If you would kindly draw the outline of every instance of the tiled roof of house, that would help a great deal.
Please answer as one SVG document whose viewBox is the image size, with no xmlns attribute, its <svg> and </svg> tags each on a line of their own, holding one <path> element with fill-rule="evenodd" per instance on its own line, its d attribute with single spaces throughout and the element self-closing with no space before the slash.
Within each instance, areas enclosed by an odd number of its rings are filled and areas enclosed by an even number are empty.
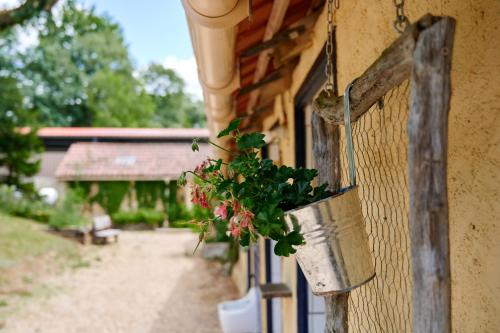
<svg viewBox="0 0 500 333">
<path fill-rule="evenodd" d="M 72 144 L 57 169 L 56 177 L 61 180 L 101 181 L 124 180 L 176 180 L 182 171 L 193 169 L 209 155 L 208 145 L 204 143 L 199 144 L 200 152 L 192 152 L 190 143 L 122 143 L 80 142 Z"/>
<path fill-rule="evenodd" d="M 40 138 L 63 137 L 71 138 L 72 137 L 82 138 L 89 137 L 112 138 L 133 138 L 180 139 L 190 139 L 199 137 L 206 138 L 210 135 L 208 129 L 196 128 L 128 128 L 84 127 L 47 127 L 45 128 L 40 128 L 37 133 Z M 21 131 L 26 131 L 30 129 L 24 127 Z"/>
</svg>

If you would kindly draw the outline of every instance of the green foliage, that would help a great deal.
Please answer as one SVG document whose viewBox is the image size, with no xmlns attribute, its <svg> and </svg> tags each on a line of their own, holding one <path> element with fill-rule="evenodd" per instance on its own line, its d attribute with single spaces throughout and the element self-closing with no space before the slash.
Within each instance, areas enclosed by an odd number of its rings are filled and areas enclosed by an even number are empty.
<svg viewBox="0 0 500 333">
<path fill-rule="evenodd" d="M 39 200 L 38 198 L 17 192 L 14 186 L 0 185 L 0 210 L 6 213 L 17 216 L 29 218 L 46 224 L 49 221 L 50 217 L 54 210 L 53 208 Z"/>
<path fill-rule="evenodd" d="M 89 201 L 90 197 L 92 182 L 86 181 L 72 181 L 67 183 L 70 188 L 77 191 L 81 194 L 83 198 Z"/>
<path fill-rule="evenodd" d="M 248 245 L 260 235 L 277 241 L 274 251 L 277 255 L 288 256 L 296 252 L 295 247 L 304 243 L 304 239 L 300 231 L 299 225 L 295 220 L 291 231 L 284 218 L 286 211 L 318 201 L 331 195 L 326 189 L 326 184 L 314 188 L 311 184 L 318 172 L 314 169 L 296 168 L 274 165 L 272 160 L 259 158 L 256 150 L 265 145 L 264 135 L 260 133 L 241 134 L 237 128 L 240 120 L 235 120 L 225 129 L 219 133 L 219 137 L 230 135 L 236 142 L 237 151 L 232 152 L 232 161 L 226 164 L 227 176 L 220 171 L 224 161 L 209 159 L 194 170 L 187 172 L 194 175 L 195 180 L 191 185 L 193 189 L 193 202 L 206 207 L 210 201 L 216 206 L 214 210 L 215 218 L 202 218 L 202 232 L 200 240 L 204 238 L 210 224 L 217 228 L 222 225 L 227 226 L 233 237 L 239 240 L 242 246 Z M 181 183 L 186 183 L 184 174 L 181 178 Z"/>
<path fill-rule="evenodd" d="M 22 98 L 15 79 L 0 76 L 0 167 L 4 167 L 8 173 L 2 180 L 3 183 L 16 186 L 20 190 L 30 193 L 35 193 L 32 184 L 24 182 L 24 178 L 33 176 L 40 170 L 40 161 L 36 159 L 36 155 L 43 151 L 43 146 L 36 134 L 36 130 L 24 132 L 19 131 L 17 127 L 29 117 L 22 107 Z"/>
<path fill-rule="evenodd" d="M 174 228 L 186 228 L 190 229 L 194 232 L 196 233 L 200 233 L 201 232 L 201 228 L 200 227 L 197 223 L 192 220 L 178 220 L 169 222 L 169 227 Z"/>
<path fill-rule="evenodd" d="M 192 213 L 185 204 L 177 203 L 173 204 L 169 204 L 168 211 L 169 223 L 172 221 L 185 220 L 189 220 L 193 219 L 193 215 Z"/>
<path fill-rule="evenodd" d="M 161 199 L 163 203 L 165 200 L 165 194 L 166 186 L 165 182 L 161 181 L 136 181 L 135 184 L 136 195 L 139 207 L 142 208 L 146 208 L 155 209 L 158 199 Z"/>
<path fill-rule="evenodd" d="M 233 120 L 232 120 L 226 129 L 223 130 L 218 133 L 217 138 L 220 138 L 228 135 L 232 132 L 238 129 L 239 126 L 241 122 L 241 118 L 237 118 Z"/>
<path fill-rule="evenodd" d="M 107 214 L 112 215 L 118 211 L 124 198 L 130 189 L 130 183 L 125 181 L 105 181 L 97 183 L 99 188 L 98 192 L 91 200 L 92 202 L 96 202 L 105 210 Z"/>
<path fill-rule="evenodd" d="M 29 19 L 38 15 L 42 12 L 46 11 L 50 11 L 51 9 L 58 0 L 26 0 L 23 5 L 10 9 L 6 10 L 2 10 L 2 19 L 0 22 L 0 32 L 4 30 L 17 24 L 20 24 Z"/>
<path fill-rule="evenodd" d="M 141 79 L 143 80 L 146 90 L 151 97 L 156 110 L 152 122 L 155 126 L 166 127 L 204 127 L 206 124 L 206 119 L 203 110 L 203 106 L 201 102 L 195 100 L 185 92 L 185 82 L 171 69 L 166 68 L 159 64 L 151 64 L 146 70 L 141 73 Z"/>
<path fill-rule="evenodd" d="M 240 150 L 255 149 L 259 149 L 265 145 L 265 141 L 263 140 L 265 136 L 264 134 L 258 133 L 251 133 L 247 134 L 244 134 L 236 139 L 237 147 Z"/>
<path fill-rule="evenodd" d="M 88 97 L 88 107 L 91 114 L 93 126 L 110 127 L 147 127 L 151 125 L 151 120 L 155 111 L 155 107 L 151 98 L 140 86 L 140 85 L 129 73 L 125 74 L 107 69 L 100 71 L 94 75 L 90 81 L 87 91 Z"/>
<path fill-rule="evenodd" d="M 136 224 L 143 223 L 151 227 L 156 227 L 162 225 L 165 218 L 164 213 L 150 209 L 140 209 L 136 211 L 121 211 L 116 213 L 112 215 L 112 220 L 115 225 L 120 226 L 131 224 Z"/>
<path fill-rule="evenodd" d="M 75 228 L 82 227 L 90 223 L 89 219 L 83 214 L 83 207 L 84 199 L 79 191 L 68 189 L 61 200 L 57 203 L 55 211 L 51 214 L 49 221 L 49 225 L 54 228 L 59 229 L 70 228 L 68 227 Z"/>
<path fill-rule="evenodd" d="M 19 27 L 2 32 L 0 38 L 0 77 L 17 78 L 16 86 L 20 87 L 24 107 L 32 116 L 24 125 L 53 126 L 109 126 L 148 127 L 205 127 L 205 117 L 202 103 L 186 93 L 184 81 L 171 69 L 166 68 L 159 64 L 151 64 L 147 69 L 140 71 L 135 68 L 124 40 L 120 26 L 109 17 L 96 14 L 93 8 L 89 9 L 83 7 L 73 0 L 67 0 L 61 7 L 57 15 L 45 14 L 28 22 L 25 27 Z M 38 31 L 38 44 L 26 48 L 19 48 L 19 34 L 24 29 Z M 0 92 L 4 89 L 5 85 L 0 84 Z M 5 100 L 0 98 L 0 106 Z"/>
<path fill-rule="evenodd" d="M 33 22 L 33 27 L 39 31 L 39 44 L 17 55 L 19 66 L 16 72 L 24 77 L 22 88 L 30 110 L 37 115 L 37 122 L 46 126 L 88 126 L 93 124 L 92 113 L 92 108 L 95 104 L 89 104 L 89 96 L 94 96 L 90 86 L 95 76 L 102 77 L 102 73 L 124 75 L 132 79 L 132 73 L 133 69 L 120 27 L 108 18 L 96 15 L 93 10 L 82 9 L 73 1 L 68 1 L 62 6 L 60 19 L 50 15 L 38 21 Z M 122 108 L 135 114 L 135 106 L 123 103 Z M 111 80 L 109 84 L 115 84 L 117 80 Z M 121 93 L 120 87 L 116 86 L 118 93 Z"/>
</svg>

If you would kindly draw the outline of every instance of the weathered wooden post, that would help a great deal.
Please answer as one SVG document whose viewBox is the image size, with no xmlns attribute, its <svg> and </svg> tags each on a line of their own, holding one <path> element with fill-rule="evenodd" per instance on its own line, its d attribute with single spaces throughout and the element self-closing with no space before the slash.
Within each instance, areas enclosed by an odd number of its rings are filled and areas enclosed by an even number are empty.
<svg viewBox="0 0 500 333">
<path fill-rule="evenodd" d="M 313 151 L 315 162 L 315 166 L 319 173 L 318 180 L 320 184 L 325 182 L 329 184 L 329 190 L 337 192 L 340 188 L 341 175 L 340 170 L 340 133 L 339 126 L 326 123 L 315 111 L 312 116 Z M 325 303 L 326 321 L 325 332 L 330 333 L 347 333 L 348 327 L 348 305 L 349 293 L 339 294 L 325 297 Z"/>
<path fill-rule="evenodd" d="M 411 77 L 411 106 L 408 124 L 409 148 L 408 155 L 410 203 L 410 226 L 413 279 L 413 333 L 451 333 L 451 289 L 447 187 L 447 138 L 448 116 L 451 93 L 451 81 L 450 76 L 455 20 L 445 16 L 420 34 L 414 53 L 414 62 Z"/>
</svg>

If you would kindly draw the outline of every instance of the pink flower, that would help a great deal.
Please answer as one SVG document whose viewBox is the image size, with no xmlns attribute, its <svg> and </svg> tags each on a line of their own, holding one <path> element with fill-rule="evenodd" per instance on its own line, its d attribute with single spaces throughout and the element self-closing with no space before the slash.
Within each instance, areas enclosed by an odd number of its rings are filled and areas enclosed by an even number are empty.
<svg viewBox="0 0 500 333">
<path fill-rule="evenodd" d="M 241 211 L 240 216 L 240 226 L 243 228 L 248 228 L 252 227 L 253 229 L 252 221 L 254 217 L 254 214 L 248 210 L 245 209 Z"/>
<path fill-rule="evenodd" d="M 239 211 L 241 207 L 241 204 L 235 200 L 233 200 L 232 204 L 232 208 L 235 216 L 238 215 Z"/>
<path fill-rule="evenodd" d="M 210 159 L 208 159 L 204 161 L 197 166 L 196 167 L 194 171 L 194 173 L 200 177 L 200 178 L 205 179 L 206 179 L 206 176 L 204 172 L 204 169 L 210 165 Z"/>
<path fill-rule="evenodd" d="M 191 197 L 192 195 L 191 203 L 199 205 L 203 208 L 207 208 L 211 207 L 209 205 L 207 196 L 205 192 L 203 192 L 201 188 L 197 185 L 193 185 L 191 191 Z"/>
<path fill-rule="evenodd" d="M 200 206 L 203 208 L 210 208 L 206 194 L 203 191 L 201 194 L 200 202 Z"/>
<path fill-rule="evenodd" d="M 200 198 L 200 187 L 197 185 L 192 185 L 191 188 L 191 202 L 194 204 L 199 204 Z"/>
<path fill-rule="evenodd" d="M 238 220 L 237 216 L 232 216 L 229 222 L 228 229 L 229 230 L 231 235 L 236 238 L 240 237 L 241 233 L 241 230 L 237 224 L 237 220 Z"/>
<path fill-rule="evenodd" d="M 240 228 L 236 228 L 238 227 L 235 228 L 231 230 L 231 235 L 234 237 L 239 238 L 241 236 L 241 232 Z"/>
<path fill-rule="evenodd" d="M 220 218 L 222 219 L 226 219 L 227 217 L 227 203 L 225 200 L 224 203 L 221 205 L 215 208 L 214 213 L 215 216 Z"/>
</svg>

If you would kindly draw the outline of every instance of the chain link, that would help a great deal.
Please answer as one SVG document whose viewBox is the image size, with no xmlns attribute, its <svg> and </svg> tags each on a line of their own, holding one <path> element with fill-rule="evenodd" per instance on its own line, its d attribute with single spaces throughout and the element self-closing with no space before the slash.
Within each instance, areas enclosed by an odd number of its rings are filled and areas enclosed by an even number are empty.
<svg viewBox="0 0 500 333">
<path fill-rule="evenodd" d="M 394 24 L 394 28 L 400 33 L 403 33 L 408 26 L 409 26 L 410 22 L 404 11 L 405 0 L 394 0 L 394 4 L 396 8 L 396 19 L 393 24 Z"/>
<path fill-rule="evenodd" d="M 333 19 L 333 8 L 339 9 L 339 0 L 328 0 L 327 7 L 327 31 L 326 54 L 327 60 L 325 68 L 325 73 L 327 80 L 324 89 L 327 92 L 334 92 L 334 72 L 333 63 L 332 59 L 334 50 L 333 39 L 333 32 L 334 28 Z"/>
</svg>

